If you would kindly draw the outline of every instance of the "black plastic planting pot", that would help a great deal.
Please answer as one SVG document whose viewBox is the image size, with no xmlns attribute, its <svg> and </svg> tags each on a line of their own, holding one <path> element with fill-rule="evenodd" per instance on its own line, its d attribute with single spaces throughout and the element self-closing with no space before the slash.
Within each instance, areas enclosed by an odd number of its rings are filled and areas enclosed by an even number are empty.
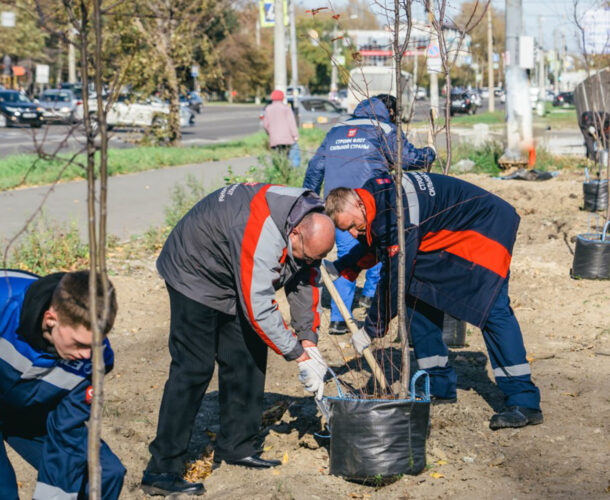
<svg viewBox="0 0 610 500">
<path fill-rule="evenodd" d="M 420 371 L 415 374 L 411 383 L 411 399 L 403 400 L 382 400 L 354 399 L 345 397 L 327 398 L 330 414 L 330 473 L 352 481 L 365 482 L 379 482 L 393 479 L 403 474 L 418 474 L 426 467 L 426 441 L 429 425 L 430 404 L 429 391 L 429 381 L 427 373 Z M 426 384 L 425 394 L 415 397 L 415 382 L 420 375 L 424 375 Z"/>
<path fill-rule="evenodd" d="M 570 273 L 573 278 L 592 279 L 610 279 L 610 235 L 608 232 L 610 222 L 606 222 L 602 233 L 586 233 L 577 235 L 572 268 Z"/>
<path fill-rule="evenodd" d="M 598 211 L 605 210 L 608 204 L 608 180 L 592 180 L 583 183 L 584 205 L 585 210 L 594 212 Z"/>
</svg>

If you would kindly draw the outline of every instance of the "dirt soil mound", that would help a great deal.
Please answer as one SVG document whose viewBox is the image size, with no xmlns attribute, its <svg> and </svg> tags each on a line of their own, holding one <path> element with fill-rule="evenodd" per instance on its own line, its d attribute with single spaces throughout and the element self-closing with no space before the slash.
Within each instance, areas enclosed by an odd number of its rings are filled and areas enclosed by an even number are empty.
<svg viewBox="0 0 610 500">
<path fill-rule="evenodd" d="M 270 352 L 266 388 L 266 406 L 274 410 L 267 414 L 264 441 L 265 457 L 282 459 L 285 464 L 273 470 L 257 471 L 224 465 L 206 478 L 207 498 L 228 499 L 466 498 L 521 499 L 560 498 L 609 498 L 610 443 L 608 439 L 610 354 L 610 282 L 569 279 L 574 235 L 585 232 L 588 214 L 582 210 L 582 175 L 563 171 L 559 177 L 543 182 L 503 181 L 472 173 L 463 178 L 497 194 L 516 206 L 522 219 L 512 264 L 510 296 L 522 328 L 535 382 L 540 386 L 545 421 L 542 425 L 494 432 L 488 428 L 489 417 L 502 406 L 502 397 L 495 385 L 480 330 L 468 327 L 466 348 L 452 349 L 451 360 L 459 374 L 458 404 L 431 407 L 431 434 L 427 444 L 428 468 L 418 476 L 407 476 L 385 487 L 363 486 L 329 475 L 327 443 L 312 436 L 320 427 L 320 418 L 313 400 L 297 381 L 297 367 Z M 157 414 L 169 363 L 167 344 L 169 313 L 167 293 L 154 268 L 154 256 L 143 260 L 113 262 L 120 306 L 118 320 L 111 337 L 117 364 L 105 382 L 104 437 L 128 469 L 122 499 L 146 499 L 138 484 L 149 457 L 147 447 L 155 434 Z M 204 453 L 218 428 L 217 383 L 214 378 L 198 415 L 191 446 L 194 459 Z M 330 338 L 325 334 L 330 316 L 326 308 L 322 323 L 320 349 L 338 370 L 344 365 L 335 345 L 339 344 L 349 357 L 348 336 Z M 35 471 L 10 451 L 20 481 L 22 498 L 31 498 L 36 479 Z M 370 377 L 369 372 L 355 369 L 356 377 Z M 285 300 L 280 300 L 283 312 L 288 316 Z M 363 310 L 356 309 L 356 318 L 362 318 Z"/>
</svg>

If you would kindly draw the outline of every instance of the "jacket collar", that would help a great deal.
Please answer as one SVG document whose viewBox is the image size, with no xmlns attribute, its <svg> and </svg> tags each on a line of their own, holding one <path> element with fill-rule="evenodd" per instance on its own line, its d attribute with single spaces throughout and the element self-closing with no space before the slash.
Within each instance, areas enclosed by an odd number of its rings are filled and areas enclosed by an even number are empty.
<svg viewBox="0 0 610 500">
<path fill-rule="evenodd" d="M 356 188 L 355 190 L 357 194 L 360 198 L 364 204 L 366 213 L 366 237 L 367 243 L 370 247 L 372 243 L 371 228 L 372 223 L 376 215 L 376 208 L 375 201 L 373 197 L 367 190 L 360 188 Z"/>
</svg>

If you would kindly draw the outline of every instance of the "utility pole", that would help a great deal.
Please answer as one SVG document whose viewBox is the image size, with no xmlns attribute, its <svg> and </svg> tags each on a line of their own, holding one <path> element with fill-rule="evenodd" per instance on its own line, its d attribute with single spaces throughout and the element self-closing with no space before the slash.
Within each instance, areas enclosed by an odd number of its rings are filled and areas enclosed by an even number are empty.
<svg viewBox="0 0 610 500">
<path fill-rule="evenodd" d="M 554 45 L 554 49 L 555 53 L 554 58 L 554 67 L 553 71 L 554 75 L 554 92 L 556 96 L 559 92 L 559 69 L 560 67 L 558 33 L 557 28 L 553 29 Z"/>
<path fill-rule="evenodd" d="M 561 52 L 560 61 L 561 73 L 563 74 L 564 70 L 566 67 L 565 63 L 566 49 L 565 35 L 563 32 L 561 35 L 561 43 L 560 54 Z M 565 90 L 565 89 L 562 84 L 562 86 L 561 90 Z"/>
<path fill-rule="evenodd" d="M 295 4 L 295 0 L 289 0 L 290 43 L 291 63 L 291 82 L 293 94 L 293 98 L 295 114 L 297 121 L 297 126 L 299 121 L 298 110 L 299 109 L 298 104 L 299 95 L 298 90 L 298 69 L 297 46 L 296 27 Z"/>
<path fill-rule="evenodd" d="M 506 120 L 507 145 L 504 155 L 500 158 L 499 163 L 507 168 L 513 166 L 525 166 L 528 162 L 524 157 L 525 152 L 532 152 L 533 143 L 532 132 L 531 106 L 529 102 L 529 87 L 525 70 L 522 66 L 519 47 L 522 30 L 522 0 L 506 0 L 506 47 L 505 56 Z"/>
<path fill-rule="evenodd" d="M 545 57 L 543 45 L 544 34 L 543 23 L 543 16 L 539 16 L 538 19 L 539 30 L 538 51 L 539 58 L 538 73 L 538 94 L 537 113 L 540 117 L 544 115 L 545 81 L 545 64 L 544 57 Z"/>
<path fill-rule="evenodd" d="M 286 64 L 285 35 L 284 17 L 283 0 L 275 0 L 274 9 L 275 20 L 274 25 L 274 85 L 275 89 L 280 90 L 285 93 L 287 87 Z"/>
<path fill-rule="evenodd" d="M 331 73 L 330 94 L 331 98 L 336 97 L 338 90 L 338 71 L 337 67 L 338 49 L 338 23 L 335 21 L 333 32 L 333 51 L 331 65 Z"/>
<path fill-rule="evenodd" d="M 72 34 L 69 38 L 68 45 L 68 83 L 76 83 L 76 69 L 75 52 L 75 48 L 73 43 L 75 34 L 74 30 L 72 30 Z"/>
<path fill-rule="evenodd" d="M 434 71 L 429 72 L 430 84 L 430 107 L 438 113 L 439 107 L 438 73 Z M 428 19 L 431 27 L 430 46 L 438 48 L 438 38 L 433 25 L 434 13 L 434 0 L 429 0 L 428 5 Z M 451 98 L 447 95 L 447 99 Z"/>
<path fill-rule="evenodd" d="M 260 20 L 260 16 L 257 14 L 255 26 L 255 37 L 256 45 L 257 49 L 260 49 L 261 41 L 261 35 L 260 31 L 261 29 Z M 257 85 L 256 90 L 255 100 L 255 104 L 260 105 L 261 103 L 261 91 L 260 86 Z"/>
<path fill-rule="evenodd" d="M 493 43 L 491 1 L 488 6 L 487 19 L 488 55 L 488 88 L 489 92 L 488 107 L 489 112 L 495 112 L 494 81 L 493 58 Z"/>
</svg>

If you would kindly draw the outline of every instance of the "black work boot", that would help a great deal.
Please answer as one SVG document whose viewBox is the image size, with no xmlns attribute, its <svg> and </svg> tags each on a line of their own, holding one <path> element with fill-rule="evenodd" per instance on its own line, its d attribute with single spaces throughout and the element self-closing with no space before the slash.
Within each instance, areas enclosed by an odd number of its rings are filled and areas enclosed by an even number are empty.
<svg viewBox="0 0 610 500">
<path fill-rule="evenodd" d="M 206 492 L 203 483 L 192 483 L 185 480 L 178 473 L 156 473 L 145 471 L 142 478 L 141 487 L 144 492 L 150 495 L 154 495 L 169 496 L 179 494 L 202 495 Z"/>
<path fill-rule="evenodd" d="M 346 321 L 331 321 L 329 325 L 329 328 L 328 333 L 331 335 L 344 335 L 342 334 L 348 333 L 348 328 L 345 322 Z"/>
<path fill-rule="evenodd" d="M 507 408 L 491 417 L 489 426 L 493 430 L 504 428 L 519 428 L 528 425 L 535 425 L 543 423 L 543 415 L 541 410 L 534 409 L 517 406 L 513 406 Z"/>
</svg>

